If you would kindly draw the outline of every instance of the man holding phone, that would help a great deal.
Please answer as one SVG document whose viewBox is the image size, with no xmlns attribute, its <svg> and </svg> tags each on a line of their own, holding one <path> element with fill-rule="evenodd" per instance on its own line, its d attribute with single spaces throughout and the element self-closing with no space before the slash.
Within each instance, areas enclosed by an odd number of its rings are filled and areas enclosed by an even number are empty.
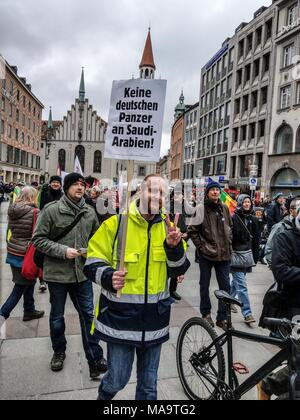
<svg viewBox="0 0 300 420">
<path fill-rule="evenodd" d="M 93 209 L 85 203 L 84 197 L 86 186 L 84 178 L 80 174 L 72 173 L 65 177 L 64 188 L 65 195 L 57 202 L 50 203 L 45 207 L 38 220 L 35 232 L 32 240 L 36 249 L 45 254 L 43 276 L 49 287 L 51 308 L 50 323 L 51 340 L 54 353 L 51 363 L 51 369 L 55 372 L 62 370 L 66 354 L 65 321 L 64 316 L 66 299 L 69 295 L 79 315 L 81 327 L 83 344 L 90 371 L 90 377 L 94 379 L 107 370 L 106 361 L 103 357 L 103 352 L 96 339 L 90 334 L 94 311 L 92 282 L 87 279 L 83 272 L 89 238 L 96 232 L 99 226 L 98 219 Z M 75 227 L 57 242 L 52 239 L 62 234 L 75 220 Z"/>
</svg>

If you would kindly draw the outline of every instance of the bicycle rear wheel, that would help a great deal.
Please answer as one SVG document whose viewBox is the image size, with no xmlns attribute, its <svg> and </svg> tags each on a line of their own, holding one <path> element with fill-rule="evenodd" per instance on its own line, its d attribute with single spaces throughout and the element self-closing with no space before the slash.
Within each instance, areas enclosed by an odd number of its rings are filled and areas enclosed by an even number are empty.
<svg viewBox="0 0 300 420">
<path fill-rule="evenodd" d="M 224 382 L 225 378 L 225 371 L 226 367 L 224 354 L 222 348 L 219 344 L 211 345 L 218 337 L 215 331 L 208 322 L 200 318 L 192 318 L 185 323 L 181 330 L 178 338 L 176 355 L 177 359 L 177 366 L 180 380 L 186 395 L 192 400 L 212 400 L 217 398 L 218 386 L 220 382 Z"/>
</svg>

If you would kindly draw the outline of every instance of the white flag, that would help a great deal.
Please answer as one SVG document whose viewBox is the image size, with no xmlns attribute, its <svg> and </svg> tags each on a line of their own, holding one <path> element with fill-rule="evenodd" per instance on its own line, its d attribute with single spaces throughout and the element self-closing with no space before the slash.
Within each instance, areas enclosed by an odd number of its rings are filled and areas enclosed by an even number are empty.
<svg viewBox="0 0 300 420">
<path fill-rule="evenodd" d="M 78 173 L 83 176 L 83 172 L 81 166 L 78 156 L 76 156 L 74 166 L 74 172 L 77 173 Z"/>
</svg>

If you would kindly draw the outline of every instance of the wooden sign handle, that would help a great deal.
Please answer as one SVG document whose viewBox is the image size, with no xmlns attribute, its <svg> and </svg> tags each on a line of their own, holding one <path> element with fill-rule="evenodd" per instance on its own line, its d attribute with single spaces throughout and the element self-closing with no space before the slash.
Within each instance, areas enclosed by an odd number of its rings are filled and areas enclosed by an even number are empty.
<svg viewBox="0 0 300 420">
<path fill-rule="evenodd" d="M 131 186 L 133 178 L 134 170 L 134 161 L 128 161 L 127 168 L 127 184 L 128 182 L 127 189 L 126 198 L 125 213 L 123 217 L 122 216 L 123 224 L 123 231 L 121 251 L 120 261 L 120 265 L 119 270 L 122 271 L 125 269 L 125 256 L 126 246 L 128 227 L 129 213 L 131 201 Z M 122 294 L 122 290 L 117 291 L 117 297 L 120 298 Z"/>
</svg>

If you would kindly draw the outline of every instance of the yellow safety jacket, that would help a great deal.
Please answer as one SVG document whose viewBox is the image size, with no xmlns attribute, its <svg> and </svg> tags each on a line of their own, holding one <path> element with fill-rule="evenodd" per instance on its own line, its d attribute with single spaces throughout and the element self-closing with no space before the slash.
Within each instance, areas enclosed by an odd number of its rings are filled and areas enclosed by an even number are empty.
<svg viewBox="0 0 300 420">
<path fill-rule="evenodd" d="M 151 345 L 166 341 L 169 336 L 170 306 L 172 302 L 169 292 L 169 277 L 174 277 L 184 274 L 190 265 L 182 242 L 175 250 L 168 247 L 165 241 L 167 233 L 167 225 L 162 215 L 156 216 L 153 221 L 147 222 L 141 215 L 137 207 L 137 202 L 133 202 L 130 208 L 125 258 L 125 267 L 128 272 L 121 298 L 117 297 L 112 287 L 112 278 L 113 272 L 119 269 L 124 216 L 114 216 L 104 222 L 89 243 L 87 260 L 85 271 L 89 278 L 103 287 L 94 324 L 94 331 L 102 340 L 110 342 L 119 342 L 136 345 Z"/>
</svg>

